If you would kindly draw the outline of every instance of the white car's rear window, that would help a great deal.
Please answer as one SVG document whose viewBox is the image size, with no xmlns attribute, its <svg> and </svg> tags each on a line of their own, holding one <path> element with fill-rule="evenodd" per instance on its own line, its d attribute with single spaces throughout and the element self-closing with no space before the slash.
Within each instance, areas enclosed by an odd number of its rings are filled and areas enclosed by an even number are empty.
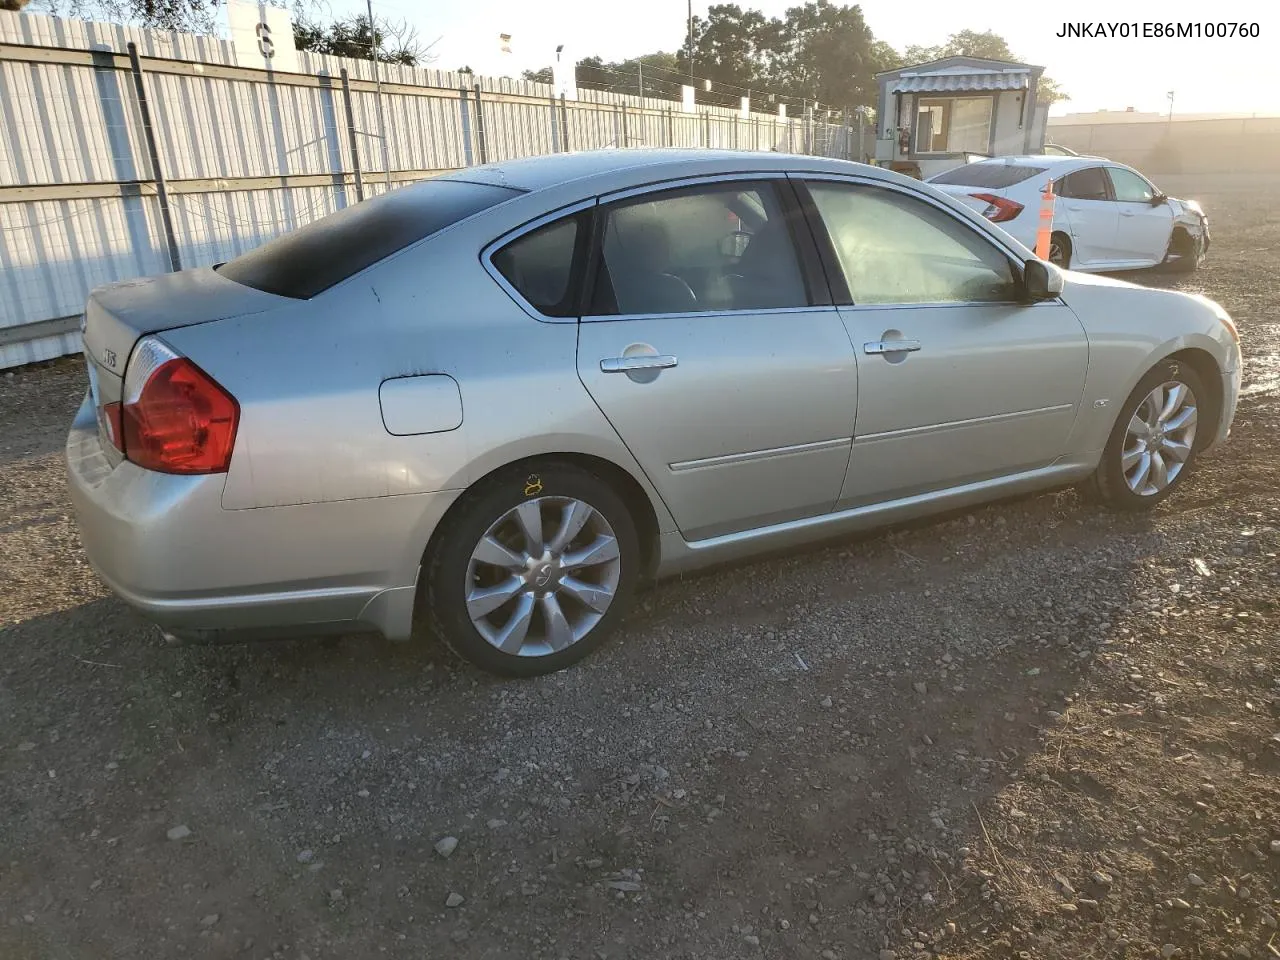
<svg viewBox="0 0 1280 960">
<path fill-rule="evenodd" d="M 1028 165 L 983 161 L 964 165 L 931 178 L 929 182 L 939 184 L 970 186 L 991 189 L 1002 189 L 1024 181 L 1043 172 L 1048 168 Z"/>
</svg>

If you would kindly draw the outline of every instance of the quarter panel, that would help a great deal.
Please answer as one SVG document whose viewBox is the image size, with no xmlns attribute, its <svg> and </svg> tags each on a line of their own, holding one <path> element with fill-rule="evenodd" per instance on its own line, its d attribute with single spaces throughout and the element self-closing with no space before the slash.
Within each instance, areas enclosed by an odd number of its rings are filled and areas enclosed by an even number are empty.
<svg viewBox="0 0 1280 960">
<path fill-rule="evenodd" d="M 577 324 L 542 323 L 527 315 L 481 266 L 480 252 L 490 240 L 543 210 L 522 198 L 483 216 L 451 228 L 314 299 L 266 314 L 175 331 L 171 341 L 225 385 L 241 404 L 240 428 L 222 503 L 231 510 L 461 490 L 494 469 L 518 459 L 552 453 L 580 453 L 609 460 L 636 477 L 648 493 L 663 531 L 671 526 L 669 516 L 619 439 L 579 382 L 575 368 Z M 463 413 L 461 429 L 396 437 L 385 425 L 378 393 L 383 382 L 417 377 L 449 377 L 458 383 Z"/>
</svg>

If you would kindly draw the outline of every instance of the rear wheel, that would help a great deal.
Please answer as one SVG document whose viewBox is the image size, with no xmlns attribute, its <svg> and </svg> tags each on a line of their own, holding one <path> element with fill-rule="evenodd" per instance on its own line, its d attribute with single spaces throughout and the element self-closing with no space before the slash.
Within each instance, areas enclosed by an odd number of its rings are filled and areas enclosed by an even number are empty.
<svg viewBox="0 0 1280 960">
<path fill-rule="evenodd" d="M 1113 429 L 1099 465 L 1085 490 L 1095 498 L 1120 510 L 1148 510 L 1168 497 L 1190 472 L 1195 459 L 1199 409 L 1206 392 L 1195 371 L 1183 363 L 1168 361 L 1160 364 L 1144 377 L 1129 396 Z"/>
<path fill-rule="evenodd" d="M 460 655 L 483 669 L 509 676 L 535 676 L 560 670 L 582 659 L 605 642 L 632 599 L 640 562 L 638 534 L 624 501 L 601 478 L 570 464 L 548 462 L 499 475 L 467 495 L 446 521 L 424 569 L 424 602 L 427 615 L 439 636 Z"/>
<path fill-rule="evenodd" d="M 1048 261 L 1063 269 L 1069 269 L 1072 249 L 1070 238 L 1063 232 L 1055 232 L 1051 235 Z"/>
</svg>

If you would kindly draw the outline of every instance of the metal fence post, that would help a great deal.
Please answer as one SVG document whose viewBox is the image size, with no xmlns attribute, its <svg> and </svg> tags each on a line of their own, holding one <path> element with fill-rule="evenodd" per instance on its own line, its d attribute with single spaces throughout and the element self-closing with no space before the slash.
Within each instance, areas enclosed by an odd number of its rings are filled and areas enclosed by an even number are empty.
<svg viewBox="0 0 1280 960">
<path fill-rule="evenodd" d="M 182 270 L 168 199 L 167 188 L 160 161 L 159 153 L 136 44 L 130 40 L 127 46 L 135 90 L 139 106 L 145 142 L 148 150 L 152 179 L 156 185 L 161 215 L 162 226 L 165 236 L 171 269 L 175 272 Z"/>
<path fill-rule="evenodd" d="M 340 73 L 346 119 L 355 183 L 356 196 L 358 202 L 364 199 L 363 181 L 359 159 L 358 143 L 354 119 L 348 71 L 343 67 Z"/>
<path fill-rule="evenodd" d="M 476 124 L 478 147 L 481 165 L 488 163 L 487 133 L 485 125 L 481 95 L 481 87 L 480 83 L 474 83 L 474 90 Z"/>
</svg>

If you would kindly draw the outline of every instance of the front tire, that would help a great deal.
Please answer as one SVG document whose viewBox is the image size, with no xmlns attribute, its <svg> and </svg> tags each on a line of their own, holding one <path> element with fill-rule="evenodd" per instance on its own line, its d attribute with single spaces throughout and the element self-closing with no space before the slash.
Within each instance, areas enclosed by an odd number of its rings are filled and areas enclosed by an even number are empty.
<svg viewBox="0 0 1280 960">
<path fill-rule="evenodd" d="M 1195 272 L 1204 260 L 1205 248 L 1202 238 L 1193 238 L 1187 231 L 1179 229 L 1175 231 L 1165 263 L 1166 269 L 1172 273 L 1187 275 Z"/>
<path fill-rule="evenodd" d="M 1071 241 L 1067 234 L 1060 231 L 1052 232 L 1050 240 L 1049 257 L 1050 262 L 1062 269 L 1070 269 L 1070 264 L 1072 253 Z"/>
<path fill-rule="evenodd" d="M 428 623 L 455 652 L 480 668 L 504 676 L 531 677 L 562 670 L 601 647 L 629 606 L 637 581 L 641 554 L 636 526 L 623 499 L 599 477 L 571 464 L 549 461 L 499 473 L 466 495 L 446 518 L 424 566 L 422 599 Z"/>
<path fill-rule="evenodd" d="M 1146 374 L 1128 397 L 1114 426 L 1097 469 L 1085 486 L 1085 492 L 1092 499 L 1125 511 L 1146 511 L 1166 499 L 1191 471 L 1196 457 L 1196 437 L 1200 407 L 1208 395 L 1198 375 L 1188 364 L 1165 360 Z"/>
</svg>

